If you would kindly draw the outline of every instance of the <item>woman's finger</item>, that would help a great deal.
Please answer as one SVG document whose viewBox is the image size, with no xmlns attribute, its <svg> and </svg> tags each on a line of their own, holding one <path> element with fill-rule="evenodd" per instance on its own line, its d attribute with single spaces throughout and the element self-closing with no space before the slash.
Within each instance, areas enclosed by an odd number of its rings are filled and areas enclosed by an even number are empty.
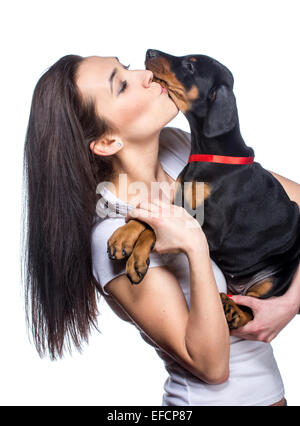
<svg viewBox="0 0 300 426">
<path fill-rule="evenodd" d="M 148 210 L 140 209 L 133 209 L 128 212 L 125 218 L 125 222 L 127 222 L 131 219 L 140 219 L 140 220 L 145 222 L 148 223 L 147 219 L 149 218 L 150 214 Z"/>
<path fill-rule="evenodd" d="M 251 323 L 253 323 L 253 321 L 250 321 L 250 322 L 243 326 L 238 328 L 238 329 L 231 330 L 230 333 L 233 336 L 244 338 L 244 339 L 255 340 L 254 335 L 253 327 Z"/>
<path fill-rule="evenodd" d="M 232 299 L 236 304 L 246 306 L 250 308 L 251 308 L 254 312 L 257 306 L 257 299 L 253 297 L 247 296 L 238 295 L 234 295 L 233 294 Z"/>
<path fill-rule="evenodd" d="M 127 222 L 131 219 L 138 219 L 144 222 L 145 222 L 151 226 L 151 225 L 157 216 L 156 214 L 151 211 L 138 207 L 140 208 L 135 208 L 129 211 L 126 216 L 125 219 L 126 223 Z"/>
<path fill-rule="evenodd" d="M 152 200 L 152 204 L 153 204 L 162 208 L 170 208 L 171 204 L 172 203 L 165 202 L 159 199 L 160 198 L 156 198 Z"/>
<path fill-rule="evenodd" d="M 145 201 L 140 201 L 138 207 L 128 211 L 126 216 L 125 219 L 126 223 L 130 218 L 145 218 L 158 217 L 160 212 L 160 211 L 159 207 L 152 205 L 152 204 Z"/>
<path fill-rule="evenodd" d="M 147 210 L 151 212 L 155 212 L 155 213 L 159 211 L 159 207 L 154 203 L 150 202 L 146 199 L 140 198 L 136 198 L 138 199 L 131 200 L 131 205 L 135 207 L 133 208 L 141 208 L 145 210 Z"/>
<path fill-rule="evenodd" d="M 160 209 L 158 205 L 151 203 L 147 201 L 141 201 L 139 207 L 150 212 L 157 214 L 160 212 Z"/>
<path fill-rule="evenodd" d="M 161 210 L 162 216 L 169 217 L 171 216 L 175 218 L 179 218 L 185 215 L 186 211 L 183 208 L 167 202 L 162 201 L 159 199 L 154 199 L 152 203 L 157 205 Z"/>
</svg>

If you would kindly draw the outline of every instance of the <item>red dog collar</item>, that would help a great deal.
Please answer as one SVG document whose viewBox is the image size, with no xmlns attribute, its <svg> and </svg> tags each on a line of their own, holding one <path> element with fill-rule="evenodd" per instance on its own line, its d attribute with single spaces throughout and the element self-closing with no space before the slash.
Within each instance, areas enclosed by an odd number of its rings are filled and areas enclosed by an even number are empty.
<svg viewBox="0 0 300 426">
<path fill-rule="evenodd" d="M 205 154 L 194 154 L 189 157 L 188 163 L 189 162 L 211 162 L 215 163 L 232 164 L 238 164 L 236 165 L 245 164 L 249 164 L 253 163 L 254 159 L 254 157 L 238 157 L 224 156 Z"/>
</svg>

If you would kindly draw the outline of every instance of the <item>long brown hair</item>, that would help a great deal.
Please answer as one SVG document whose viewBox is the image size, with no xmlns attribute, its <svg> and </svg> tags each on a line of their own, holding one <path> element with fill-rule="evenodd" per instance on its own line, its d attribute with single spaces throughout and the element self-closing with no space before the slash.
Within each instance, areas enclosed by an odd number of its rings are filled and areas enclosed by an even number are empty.
<svg viewBox="0 0 300 426">
<path fill-rule="evenodd" d="M 91 152 L 89 146 L 92 141 L 113 130 L 110 125 L 98 116 L 92 100 L 84 101 L 76 85 L 76 74 L 83 57 L 75 55 L 68 55 L 61 58 L 42 75 L 34 89 L 24 151 L 23 169 L 25 186 L 23 207 L 22 266 L 22 278 L 25 289 L 25 301 L 27 325 L 32 332 L 34 343 L 40 356 L 49 354 L 52 360 L 62 356 L 66 347 L 70 350 L 72 341 L 79 351 L 83 341 L 87 341 L 92 326 L 97 328 L 97 317 L 98 285 L 92 273 L 90 234 L 94 219 L 97 199 L 96 188 L 98 183 L 109 178 L 112 172 L 112 164 L 109 157 L 101 158 Z"/>
</svg>

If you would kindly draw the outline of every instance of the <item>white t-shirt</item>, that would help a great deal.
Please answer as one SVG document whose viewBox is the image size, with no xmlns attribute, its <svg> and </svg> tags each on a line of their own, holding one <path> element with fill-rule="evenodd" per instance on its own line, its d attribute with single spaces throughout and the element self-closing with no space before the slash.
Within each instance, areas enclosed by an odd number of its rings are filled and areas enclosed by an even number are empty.
<svg viewBox="0 0 300 426">
<path fill-rule="evenodd" d="M 119 261 L 111 261 L 107 254 L 107 241 L 114 231 L 125 223 L 126 213 L 130 206 L 118 198 L 105 187 L 101 192 L 109 207 L 114 209 L 117 203 L 118 207 L 116 217 L 99 218 L 93 227 L 92 238 L 93 274 L 101 286 L 106 300 L 111 307 L 120 318 L 131 323 L 137 327 L 143 339 L 155 348 L 156 352 L 163 360 L 169 376 L 164 385 L 165 392 L 163 396 L 162 405 L 166 406 L 216 406 L 220 405 L 251 406 L 261 406 L 270 405 L 280 400 L 284 395 L 284 389 L 282 381 L 273 353 L 271 345 L 263 342 L 246 340 L 231 336 L 230 357 L 230 377 L 224 384 L 213 385 L 203 382 L 178 364 L 170 355 L 147 336 L 141 328 L 136 325 L 126 313 L 105 290 L 105 285 L 114 278 L 125 273 L 125 260 Z M 160 134 L 160 141 L 159 158 L 164 170 L 175 180 L 187 162 L 190 151 L 190 134 L 175 128 L 165 127 Z M 173 254 L 158 254 L 151 251 L 149 268 L 166 265 L 171 268 L 181 287 L 189 308 L 190 305 L 190 287 L 189 264 L 185 253 Z M 223 273 L 212 259 L 212 265 L 219 291 L 226 293 L 226 283 Z"/>
</svg>

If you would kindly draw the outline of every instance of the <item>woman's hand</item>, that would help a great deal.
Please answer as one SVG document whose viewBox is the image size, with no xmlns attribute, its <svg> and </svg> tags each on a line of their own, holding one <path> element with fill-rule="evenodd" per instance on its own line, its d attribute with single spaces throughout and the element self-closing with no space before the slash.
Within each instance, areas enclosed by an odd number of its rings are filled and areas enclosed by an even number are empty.
<svg viewBox="0 0 300 426">
<path fill-rule="evenodd" d="M 126 221 L 133 219 L 138 219 L 148 224 L 154 230 L 156 237 L 156 242 L 153 250 L 159 253 L 177 253 L 181 251 L 188 253 L 196 245 L 198 249 L 208 251 L 208 244 L 206 238 L 198 221 L 191 216 L 184 208 L 174 205 L 165 203 L 159 200 L 155 200 L 151 203 L 144 201 L 140 201 L 135 209 L 127 213 Z"/>
<path fill-rule="evenodd" d="M 233 295 L 232 298 L 237 304 L 247 306 L 253 311 L 254 319 L 244 326 L 232 331 L 231 330 L 231 335 L 250 340 L 256 340 L 263 341 L 268 343 L 272 341 L 278 334 L 292 319 L 299 311 L 300 303 L 300 265 L 288 290 L 283 296 L 277 297 L 272 297 L 268 299 L 258 299 L 253 297 Z"/>
<path fill-rule="evenodd" d="M 279 297 L 274 297 L 267 299 L 258 299 L 253 297 L 243 296 L 232 296 L 232 298 L 237 304 L 250 307 L 253 312 L 254 319 L 242 327 L 231 331 L 231 335 L 243 338 L 249 340 L 256 340 L 263 341 L 267 343 L 271 342 L 277 335 L 290 321 L 296 314 L 297 310 L 290 310 L 290 305 L 283 296 Z"/>
</svg>

